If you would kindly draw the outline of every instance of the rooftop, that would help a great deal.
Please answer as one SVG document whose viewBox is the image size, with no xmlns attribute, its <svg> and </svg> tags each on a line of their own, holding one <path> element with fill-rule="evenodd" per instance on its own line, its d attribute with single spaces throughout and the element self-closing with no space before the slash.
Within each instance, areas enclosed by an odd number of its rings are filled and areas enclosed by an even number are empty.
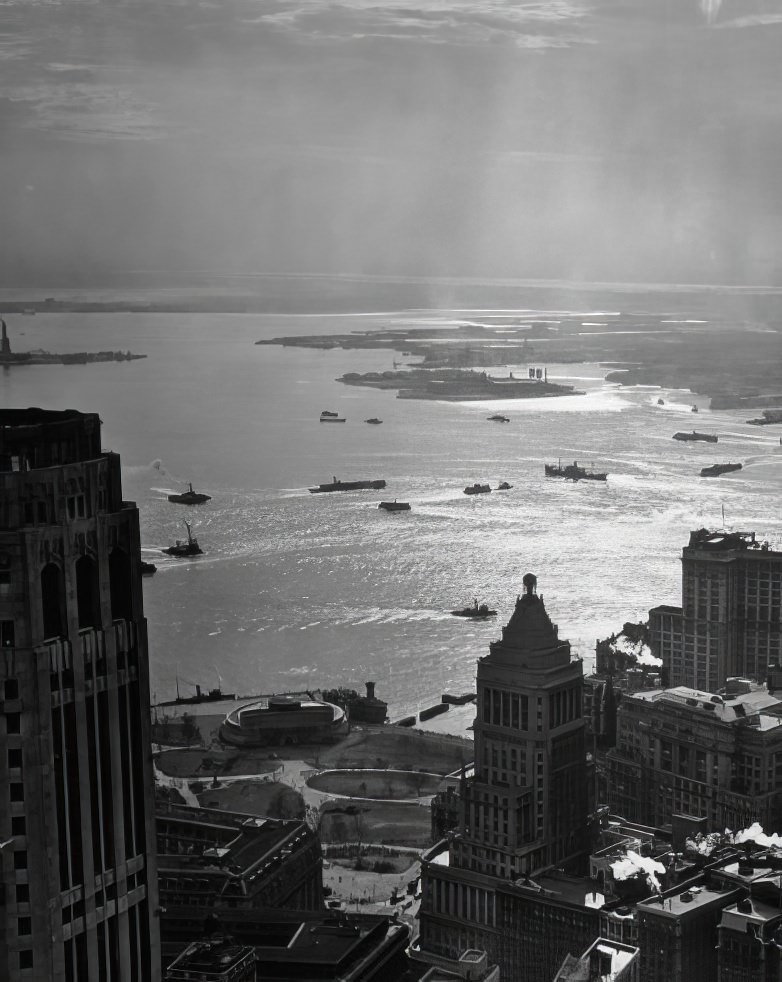
<svg viewBox="0 0 782 982">
<path fill-rule="evenodd" d="M 641 913 L 651 914 L 674 918 L 685 916 L 705 907 L 725 901 L 728 891 L 702 886 L 690 886 L 689 888 L 663 896 L 651 898 L 637 903 L 637 910 Z"/>
<path fill-rule="evenodd" d="M 693 548 L 698 550 L 716 553 L 725 552 L 746 552 L 751 550 L 774 555 L 782 555 L 771 549 L 768 542 L 757 541 L 755 532 L 749 532 L 702 529 L 691 532 L 688 545 L 685 549 Z"/>
<path fill-rule="evenodd" d="M 718 695 L 683 686 L 660 690 L 645 690 L 626 695 L 625 700 L 629 702 L 633 701 L 673 703 L 699 710 L 705 710 L 725 723 L 734 723 L 742 721 L 764 729 L 772 729 L 782 724 L 782 717 L 776 715 L 777 711 L 782 711 L 782 700 L 779 696 L 770 694 L 763 686 L 732 697 Z"/>
</svg>

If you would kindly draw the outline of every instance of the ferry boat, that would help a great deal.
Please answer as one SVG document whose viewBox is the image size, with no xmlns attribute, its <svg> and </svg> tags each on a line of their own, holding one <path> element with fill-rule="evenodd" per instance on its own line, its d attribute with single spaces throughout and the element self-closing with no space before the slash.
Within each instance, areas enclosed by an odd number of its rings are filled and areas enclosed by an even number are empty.
<svg viewBox="0 0 782 982">
<path fill-rule="evenodd" d="M 168 501 L 174 503 L 179 503 L 189 505 L 194 505 L 203 503 L 212 499 L 208 494 L 195 492 L 192 483 L 189 483 L 189 490 L 180 494 L 168 494 Z"/>
<path fill-rule="evenodd" d="M 339 414 L 324 411 L 319 418 L 319 422 L 324 423 L 343 423 L 346 421 L 346 417 L 341 417 L 337 415 Z"/>
<path fill-rule="evenodd" d="M 187 541 L 177 540 L 174 545 L 162 550 L 163 553 L 177 557 L 187 557 L 202 554 L 202 550 L 199 545 L 197 540 L 191 533 L 191 526 L 185 521 L 188 537 Z"/>
<path fill-rule="evenodd" d="M 392 501 L 383 501 L 378 504 L 378 508 L 384 510 L 391 512 L 412 510 L 409 502 L 400 502 L 395 499 Z"/>
<path fill-rule="evenodd" d="M 743 466 L 741 463 L 724 463 L 722 464 L 715 464 L 701 469 L 700 476 L 705 477 L 719 476 L 722 474 L 731 472 L 741 470 Z"/>
<path fill-rule="evenodd" d="M 309 488 L 310 493 L 325 493 L 341 491 L 362 490 L 379 490 L 386 487 L 386 480 L 371 480 L 343 481 L 336 478 L 336 475 L 331 483 L 323 483 L 316 487 Z"/>
<path fill-rule="evenodd" d="M 556 465 L 545 464 L 545 475 L 549 477 L 555 477 L 567 479 L 575 481 L 582 480 L 606 481 L 608 476 L 607 472 L 599 472 L 587 469 L 578 465 L 577 461 L 574 461 L 572 465 L 566 465 L 563 467 L 560 462 Z"/>
<path fill-rule="evenodd" d="M 691 432 L 678 432 L 673 435 L 673 439 L 681 441 L 701 441 L 714 443 L 718 443 L 718 436 L 714 434 L 707 434 L 698 432 L 694 430 Z"/>
<path fill-rule="evenodd" d="M 482 494 L 491 492 L 491 487 L 487 484 L 482 484 L 476 483 L 472 485 L 464 488 L 463 493 L 470 495 Z"/>
</svg>

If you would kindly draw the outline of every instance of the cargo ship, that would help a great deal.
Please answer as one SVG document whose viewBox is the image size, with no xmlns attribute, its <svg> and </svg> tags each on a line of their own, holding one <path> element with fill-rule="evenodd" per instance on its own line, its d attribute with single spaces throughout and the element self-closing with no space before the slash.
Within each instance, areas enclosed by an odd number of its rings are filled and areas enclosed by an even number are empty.
<svg viewBox="0 0 782 982">
<path fill-rule="evenodd" d="M 700 441 L 714 443 L 718 443 L 718 435 L 701 433 L 694 430 L 691 432 L 678 432 L 673 435 L 673 439 L 681 441 Z"/>
<path fill-rule="evenodd" d="M 335 476 L 332 482 L 320 484 L 317 487 L 309 488 L 310 493 L 325 493 L 341 491 L 362 490 L 379 490 L 385 488 L 386 484 L 385 480 L 371 480 L 343 481 L 336 478 Z"/>
<path fill-rule="evenodd" d="M 722 474 L 731 472 L 741 470 L 743 465 L 740 463 L 725 463 L 723 464 L 714 464 L 710 466 L 702 468 L 700 472 L 700 476 L 705 477 L 719 476 Z"/>
<path fill-rule="evenodd" d="M 556 465 L 545 464 L 545 475 L 548 477 L 555 477 L 567 479 L 575 481 L 582 480 L 606 481 L 608 476 L 607 472 L 599 472 L 587 469 L 578 465 L 577 461 L 573 461 L 572 465 L 566 465 L 563 467 L 560 462 Z"/>
</svg>

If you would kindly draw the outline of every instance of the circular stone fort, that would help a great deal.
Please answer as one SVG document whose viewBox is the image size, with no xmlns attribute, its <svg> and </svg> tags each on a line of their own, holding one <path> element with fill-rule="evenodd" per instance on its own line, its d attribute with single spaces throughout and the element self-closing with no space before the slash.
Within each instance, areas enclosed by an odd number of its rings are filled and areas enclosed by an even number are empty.
<svg viewBox="0 0 782 982">
<path fill-rule="evenodd" d="M 303 696 L 274 696 L 265 697 L 237 708 L 228 713 L 220 728 L 220 738 L 231 745 L 252 747 L 263 746 L 279 746 L 333 742 L 348 733 L 348 726 L 345 711 L 335 704 L 316 700 Z"/>
</svg>

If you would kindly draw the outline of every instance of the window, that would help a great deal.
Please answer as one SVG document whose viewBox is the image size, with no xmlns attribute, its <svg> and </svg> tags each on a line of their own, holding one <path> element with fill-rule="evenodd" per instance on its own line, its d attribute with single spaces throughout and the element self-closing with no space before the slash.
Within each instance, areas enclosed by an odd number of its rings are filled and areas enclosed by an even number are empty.
<svg viewBox="0 0 782 982">
<path fill-rule="evenodd" d="M 15 637 L 14 620 L 0 620 L 0 648 L 13 648 L 15 645 Z"/>
<path fill-rule="evenodd" d="M 19 734 L 21 731 L 21 713 L 8 713 L 5 715 L 6 721 L 6 730 L 7 734 Z"/>
<path fill-rule="evenodd" d="M 14 782 L 9 784 L 10 800 L 12 802 L 20 802 L 24 801 L 24 785 L 18 782 Z"/>
<path fill-rule="evenodd" d="M 22 816 L 17 816 L 12 818 L 12 835 L 17 836 L 22 836 L 26 835 L 26 819 Z"/>
<path fill-rule="evenodd" d="M 4 696 L 6 700 L 13 700 L 18 699 L 19 693 L 18 680 L 14 678 L 5 679 L 4 686 Z"/>
<path fill-rule="evenodd" d="M 29 884 L 17 884 L 15 893 L 16 895 L 16 900 L 17 904 L 28 903 L 30 899 L 29 888 Z"/>
<path fill-rule="evenodd" d="M 28 949 L 24 950 L 20 950 L 18 954 L 19 965 L 19 969 L 31 969 L 33 966 L 33 951 Z"/>
<path fill-rule="evenodd" d="M 18 748 L 8 750 L 8 768 L 20 768 L 22 765 L 22 750 Z"/>
<path fill-rule="evenodd" d="M 14 853 L 14 870 L 23 870 L 27 869 L 27 850 L 21 850 Z"/>
<path fill-rule="evenodd" d="M 30 917 L 21 917 L 17 919 L 17 936 L 26 936 L 32 934 L 32 925 Z"/>
<path fill-rule="evenodd" d="M 11 582 L 11 575 L 9 570 L 0 570 L 0 596 L 8 596 L 10 592 Z"/>
</svg>

